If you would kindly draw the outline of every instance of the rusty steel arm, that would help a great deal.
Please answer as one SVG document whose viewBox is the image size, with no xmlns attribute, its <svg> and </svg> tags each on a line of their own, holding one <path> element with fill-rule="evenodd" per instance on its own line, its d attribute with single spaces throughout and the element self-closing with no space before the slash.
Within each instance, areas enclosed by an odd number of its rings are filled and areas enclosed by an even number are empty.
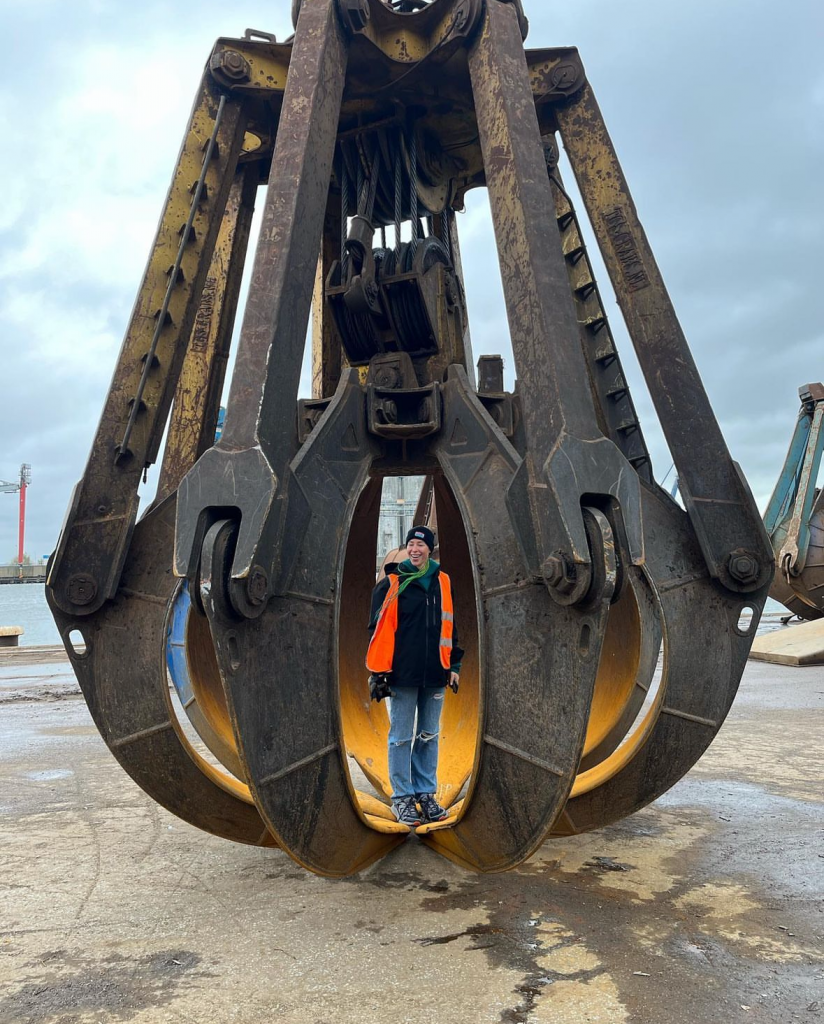
<svg viewBox="0 0 824 1024">
<path fill-rule="evenodd" d="M 138 488 L 143 471 L 156 459 L 243 140 L 245 119 L 241 105 L 226 98 L 207 74 L 197 96 L 142 283 L 140 287 L 84 475 L 75 490 L 47 580 L 57 605 L 66 612 L 83 616 L 91 614 L 116 592 L 134 525 L 139 501 Z"/>
<path fill-rule="evenodd" d="M 521 405 L 530 459 L 524 463 L 516 513 L 521 516 L 521 536 L 534 530 L 534 539 L 526 537 L 523 552 L 531 572 L 553 585 L 558 575 L 558 564 L 588 566 L 590 559 L 581 508 L 584 494 L 617 498 L 631 561 L 643 558 L 638 478 L 627 461 L 599 429 L 579 338 L 579 330 L 554 210 L 529 73 L 515 7 L 491 0 L 479 35 L 469 52 L 469 65 L 506 301 L 514 357 L 521 388 Z M 530 523 L 523 514 L 525 492 L 531 509 Z M 570 599 L 581 598 L 577 587 Z"/>
<path fill-rule="evenodd" d="M 258 168 L 248 164 L 239 169 L 231 190 L 199 305 L 176 392 L 162 461 L 156 501 L 160 501 L 176 490 L 182 478 L 214 440 L 235 315 L 253 214 L 258 172 Z"/>
<path fill-rule="evenodd" d="M 586 362 L 600 429 L 622 452 L 641 478 L 650 484 L 654 484 L 651 462 L 621 361 L 571 198 L 564 188 L 557 165 L 558 149 L 553 136 L 544 139 L 546 158 L 571 291 L 574 298 L 582 348 Z"/>
<path fill-rule="evenodd" d="M 222 437 L 183 480 L 179 492 L 175 561 L 178 575 L 196 575 L 200 549 L 214 509 L 228 509 L 240 522 L 232 573 L 235 581 L 232 600 L 244 614 L 258 614 L 270 585 L 278 530 L 282 524 L 284 474 L 296 448 L 295 405 L 333 159 L 347 59 L 345 40 L 338 18 L 335 0 L 321 0 L 302 9 L 295 38 L 260 233 Z M 249 602 L 247 590 L 254 568 L 257 586 L 264 592 Z"/>
<path fill-rule="evenodd" d="M 678 472 L 682 495 L 710 573 L 733 591 L 758 591 L 770 580 L 773 559 L 765 531 L 751 493 L 737 465 L 732 461 L 632 199 L 629 188 L 589 83 L 568 102 L 557 106 L 556 117 L 563 142 L 671 452 Z"/>
</svg>

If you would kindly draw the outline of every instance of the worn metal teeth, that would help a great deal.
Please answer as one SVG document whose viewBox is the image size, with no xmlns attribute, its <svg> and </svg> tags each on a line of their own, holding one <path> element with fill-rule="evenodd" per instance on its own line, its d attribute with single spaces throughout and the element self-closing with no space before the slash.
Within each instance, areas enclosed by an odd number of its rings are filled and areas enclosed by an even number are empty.
<svg viewBox="0 0 824 1024">
<path fill-rule="evenodd" d="M 599 400 L 596 404 L 604 433 L 616 442 L 628 460 L 644 480 L 653 483 L 651 462 L 632 398 L 624 374 L 607 316 L 603 306 L 592 265 L 571 199 L 564 187 L 557 167 L 552 160 L 548 168 L 558 227 L 561 233 L 562 247 L 567 264 L 571 288 L 575 301 L 582 342 L 593 390 Z M 552 146 L 549 153 L 556 152 Z"/>
</svg>

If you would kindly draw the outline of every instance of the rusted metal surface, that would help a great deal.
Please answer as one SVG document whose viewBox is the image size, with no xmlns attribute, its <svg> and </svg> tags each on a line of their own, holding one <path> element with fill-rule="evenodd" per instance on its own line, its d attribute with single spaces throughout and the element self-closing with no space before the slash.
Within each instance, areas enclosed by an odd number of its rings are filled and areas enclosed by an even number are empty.
<svg viewBox="0 0 824 1024">
<path fill-rule="evenodd" d="M 263 216 L 222 436 L 216 447 L 209 450 L 180 485 L 176 539 L 176 571 L 193 579 L 211 508 L 231 508 L 239 511 L 239 528 L 233 566 L 232 604 L 249 615 L 262 610 L 262 604 L 248 600 L 247 583 L 255 564 L 271 577 L 275 570 L 275 547 L 284 505 L 279 485 L 296 448 L 295 409 L 305 338 L 330 179 L 346 65 L 346 51 L 334 0 L 319 0 L 303 9 L 296 34 Z"/>
<path fill-rule="evenodd" d="M 390 811 L 386 707 L 370 702 L 363 664 L 382 479 L 391 475 L 424 475 L 437 504 L 439 556 L 452 577 L 464 656 L 460 689 L 445 702 L 437 795 L 449 817 L 418 829 L 432 849 L 478 871 L 503 870 L 527 858 L 546 837 L 597 828 L 654 800 L 688 770 L 716 734 L 732 701 L 769 587 L 772 560 L 751 496 L 723 443 L 575 49 L 525 51 L 522 6 L 497 0 L 441 0 L 396 12 L 379 0 L 310 0 L 294 5 L 297 33 L 287 44 L 258 33 L 216 44 L 88 467 L 50 571 L 49 601 L 99 728 L 126 770 L 163 805 L 199 827 L 242 842 L 278 843 L 297 863 L 326 876 L 351 875 L 393 848 L 409 831 Z M 657 487 L 578 222 L 546 146 L 559 129 L 683 482 L 687 513 Z M 485 356 L 475 387 L 455 214 L 473 187 L 489 189 L 518 386 L 506 392 L 501 357 Z M 162 656 L 185 575 L 192 601 L 187 630 L 170 629 L 185 650 L 192 722 L 224 770 L 199 758 L 172 711 Z M 256 185 L 269 181 L 222 437 L 211 446 Z M 158 497 L 132 533 L 139 470 L 154 460 L 176 388 Z M 306 332 L 313 303 L 313 399 L 297 401 Z M 170 225 L 191 214 L 197 237 L 174 250 Z M 145 312 L 166 302 L 175 329 L 145 323 Z M 214 157 L 200 173 L 196 146 L 212 137 Z M 349 759 L 360 765 L 371 791 L 354 784 Z M 184 274 L 162 281 L 177 252 Z M 71 647 L 72 629 L 84 635 L 88 652 Z M 135 464 L 115 450 L 127 435 Z"/>
<path fill-rule="evenodd" d="M 470 539 L 479 632 L 481 712 L 472 781 L 462 815 L 449 830 L 432 831 L 427 841 L 449 857 L 478 870 L 502 870 L 521 862 L 541 843 L 564 806 L 580 758 L 611 593 L 604 590 L 587 610 L 557 607 L 542 581 L 534 581 L 525 570 L 505 499 L 522 462 L 472 393 L 465 375 L 456 370 L 445 388 L 445 427 L 435 447 L 444 476 L 456 498 L 463 530 Z M 597 549 L 592 557 L 605 557 Z"/>
<path fill-rule="evenodd" d="M 171 496 L 144 516 L 134 530 L 117 595 L 94 614 L 82 618 L 67 615 L 56 604 L 47 588 L 49 603 L 92 716 L 110 750 L 134 781 L 161 805 L 190 824 L 221 837 L 248 844 L 269 846 L 276 845 L 243 783 L 212 767 L 192 748 L 173 710 L 169 693 L 164 652 L 167 614 L 177 582 L 170 571 L 175 507 Z M 85 644 L 85 651 L 75 650 Z"/>
<path fill-rule="evenodd" d="M 161 500 L 176 490 L 185 474 L 214 440 L 219 408 L 252 219 L 257 182 L 255 169 L 248 166 L 239 171 L 230 192 L 208 273 L 202 291 L 174 400 L 158 485 L 157 499 Z"/>
<path fill-rule="evenodd" d="M 560 238 L 555 225 L 552 199 L 527 68 L 515 9 L 496 1 L 489 4 L 483 28 L 471 51 L 469 64 L 506 300 L 512 346 L 519 379 L 527 381 L 520 398 L 529 458 L 521 471 L 529 499 L 534 539 L 522 539 L 522 549 L 534 558 L 532 573 L 553 579 L 553 559 L 563 558 L 573 598 L 580 599 L 586 591 L 585 572 L 590 560 L 581 510 L 581 497 L 586 494 L 616 497 L 627 540 L 629 558 L 640 561 L 643 550 L 637 477 L 619 451 L 598 430 Z"/>
<path fill-rule="evenodd" d="M 558 126 L 584 202 L 678 472 L 680 489 L 711 575 L 735 592 L 757 593 L 769 583 L 772 573 L 772 555 L 751 493 L 727 449 L 629 191 L 628 185 L 589 83 L 576 97 L 556 109 Z M 754 559 L 758 568 L 755 578 L 742 581 L 733 572 L 732 558 L 742 550 Z"/>
<path fill-rule="evenodd" d="M 245 771 L 257 804 L 280 845 L 298 862 L 323 875 L 347 875 L 364 867 L 398 843 L 398 836 L 374 831 L 357 810 L 342 743 L 337 679 L 340 578 L 349 530 L 358 495 L 364 484 L 375 448 L 365 429 L 364 396 L 351 369 L 342 381 L 334 400 L 290 469 L 289 489 L 300 488 L 306 497 L 308 525 L 293 568 L 281 594 L 270 601 L 259 618 L 231 621 L 221 603 L 220 585 L 232 556 L 228 550 L 222 563 L 216 550 L 211 568 L 210 589 L 203 596 Z M 352 435 L 358 443 L 347 450 L 339 441 Z M 373 572 L 374 556 L 367 550 L 364 560 Z"/>
<path fill-rule="evenodd" d="M 331 190 L 328 197 L 312 303 L 312 399 L 331 398 L 340 378 L 343 361 L 340 343 L 325 301 L 325 286 L 333 263 L 340 257 L 341 217 L 340 196 Z"/>
<path fill-rule="evenodd" d="M 594 395 L 596 413 L 601 432 L 616 444 L 639 475 L 648 483 L 654 483 L 651 462 L 634 405 L 577 217 L 571 200 L 564 188 L 558 165 L 558 149 L 554 137 L 544 137 L 544 149 L 564 255 L 567 265 L 570 290 L 574 299 L 581 343 Z"/>
<path fill-rule="evenodd" d="M 710 578 L 694 531 L 684 529 L 685 514 L 660 489 L 643 486 L 644 518 L 657 543 L 649 545 L 645 573 L 651 585 L 666 642 L 662 678 L 653 703 L 624 748 L 578 776 L 569 801 L 555 829 L 559 834 L 576 833 L 599 827 L 634 812 L 667 790 L 693 766 L 715 736 L 732 704 L 766 597 L 763 588 L 757 600 L 735 595 Z"/>
</svg>

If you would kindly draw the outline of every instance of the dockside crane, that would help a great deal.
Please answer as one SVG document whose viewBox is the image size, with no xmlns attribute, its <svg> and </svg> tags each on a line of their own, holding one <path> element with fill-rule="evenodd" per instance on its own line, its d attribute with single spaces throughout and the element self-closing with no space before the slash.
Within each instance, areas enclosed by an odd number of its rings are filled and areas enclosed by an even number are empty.
<svg viewBox="0 0 824 1024">
<path fill-rule="evenodd" d="M 18 547 L 17 563 L 19 567 L 23 566 L 25 527 L 26 497 L 27 489 L 31 482 L 31 464 L 21 464 L 19 478 L 15 482 L 5 481 L 0 481 L 0 493 L 19 493 Z"/>
</svg>

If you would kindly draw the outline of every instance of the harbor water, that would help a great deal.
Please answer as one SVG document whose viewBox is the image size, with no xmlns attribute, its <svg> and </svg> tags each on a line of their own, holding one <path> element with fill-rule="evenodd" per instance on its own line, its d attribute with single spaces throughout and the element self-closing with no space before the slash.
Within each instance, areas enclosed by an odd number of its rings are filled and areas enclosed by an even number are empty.
<svg viewBox="0 0 824 1024">
<path fill-rule="evenodd" d="M 19 641 L 21 646 L 49 645 L 61 643 L 59 634 L 46 602 L 44 584 L 35 583 L 0 585 L 0 626 L 20 626 L 25 630 Z M 789 614 L 783 607 L 772 599 L 768 599 L 758 631 L 760 633 L 774 629 L 780 625 L 780 616 Z"/>
<path fill-rule="evenodd" d="M 60 637 L 45 598 L 45 585 L 41 583 L 21 583 L 0 586 L 0 626 L 20 626 L 25 630 L 19 641 L 21 646 L 49 645 L 61 643 Z"/>
</svg>

